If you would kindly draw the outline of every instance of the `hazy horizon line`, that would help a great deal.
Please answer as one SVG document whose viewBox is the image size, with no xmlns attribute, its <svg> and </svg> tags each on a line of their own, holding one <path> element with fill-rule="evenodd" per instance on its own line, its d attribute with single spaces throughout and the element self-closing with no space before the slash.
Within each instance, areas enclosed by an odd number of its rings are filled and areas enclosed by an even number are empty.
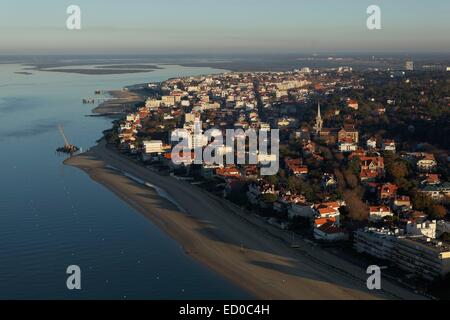
<svg viewBox="0 0 450 320">
<path fill-rule="evenodd" d="M 342 57 L 359 56 L 365 56 L 370 57 L 375 56 L 383 56 L 387 55 L 394 56 L 404 55 L 410 57 L 415 55 L 419 56 L 423 55 L 442 56 L 448 56 L 450 60 L 450 50 L 447 52 L 429 50 L 431 51 L 422 51 L 418 50 L 414 51 L 404 50 L 380 51 L 333 51 L 309 51 L 287 52 L 224 52 L 220 53 L 210 52 L 181 52 L 177 53 L 169 52 L 147 53 L 137 52 L 113 52 L 115 53 L 107 52 L 75 53 L 40 52 L 23 54 L 11 53 L 0 53 L 0 57 L 25 57 L 48 56 L 53 56 L 57 57 L 70 56 L 74 57 L 105 56 L 138 57 L 152 57 L 171 56 L 178 57 L 183 56 L 226 57 L 230 57 L 235 56 L 239 57 L 252 56 L 314 56 L 338 56 Z"/>
</svg>

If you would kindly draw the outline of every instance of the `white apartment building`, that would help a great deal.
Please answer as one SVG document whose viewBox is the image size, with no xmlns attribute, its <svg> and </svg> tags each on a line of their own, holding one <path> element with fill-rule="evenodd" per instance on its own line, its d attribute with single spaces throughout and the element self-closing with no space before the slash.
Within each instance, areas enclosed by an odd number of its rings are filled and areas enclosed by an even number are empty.
<svg viewBox="0 0 450 320">
<path fill-rule="evenodd" d="M 354 247 L 358 253 L 366 253 L 377 258 L 381 259 L 390 260 L 392 256 L 393 238 L 395 237 L 395 233 L 390 231 L 386 229 L 367 228 L 358 230 L 354 234 Z"/>
<path fill-rule="evenodd" d="M 144 150 L 145 154 L 160 153 L 164 152 L 163 151 L 162 145 L 163 147 L 163 142 L 160 140 L 149 140 L 147 141 L 143 141 Z"/>
<path fill-rule="evenodd" d="M 429 280 L 432 280 L 446 275 L 450 270 L 450 247 L 448 244 L 423 236 L 403 236 L 396 238 L 392 253 L 393 261 L 402 269 Z"/>
<path fill-rule="evenodd" d="M 150 109 L 158 109 L 161 105 L 162 100 L 161 102 L 161 100 L 151 99 L 147 99 L 146 102 L 145 106 Z"/>
<path fill-rule="evenodd" d="M 355 231 L 354 238 L 354 247 L 360 253 L 364 252 L 378 258 L 392 261 L 400 268 L 412 274 L 426 279 L 431 280 L 444 276 L 450 272 L 450 245 L 446 243 L 429 238 L 423 235 L 401 235 L 398 231 L 392 232 L 385 229 L 366 228 Z"/>
</svg>

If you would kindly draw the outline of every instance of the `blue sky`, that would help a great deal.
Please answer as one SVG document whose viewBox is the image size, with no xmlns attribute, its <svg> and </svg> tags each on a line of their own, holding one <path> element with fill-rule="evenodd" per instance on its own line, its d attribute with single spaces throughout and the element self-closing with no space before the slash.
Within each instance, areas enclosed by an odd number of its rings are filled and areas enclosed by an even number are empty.
<svg viewBox="0 0 450 320">
<path fill-rule="evenodd" d="M 0 4 L 0 54 L 60 53 L 241 53 L 362 52 L 450 52 L 450 18 L 450 1 L 444 0 L 281 0 L 225 0 L 176 0 L 164 1 L 142 0 L 117 1 L 97 0 L 44 0 L 36 1 L 14 0 L 2 0 Z M 67 18 L 66 9 L 71 3 L 80 6 L 82 15 L 82 31 L 67 31 L 65 24 Z M 373 3 L 381 7 L 382 30 L 369 31 L 366 27 L 366 8 Z"/>
</svg>

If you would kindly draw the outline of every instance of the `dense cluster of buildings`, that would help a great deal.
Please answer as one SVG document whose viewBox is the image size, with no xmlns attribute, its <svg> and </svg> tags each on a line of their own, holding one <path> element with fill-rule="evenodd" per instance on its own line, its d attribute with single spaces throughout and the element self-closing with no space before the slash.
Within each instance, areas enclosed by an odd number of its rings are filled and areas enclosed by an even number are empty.
<svg viewBox="0 0 450 320">
<path fill-rule="evenodd" d="M 385 153 L 398 153 L 398 146 L 395 140 L 360 134 L 356 122 L 349 118 L 338 126 L 326 127 L 320 104 L 318 105 L 315 122 L 308 125 L 300 125 L 296 116 L 296 106 L 310 104 L 317 99 L 317 95 L 325 96 L 348 89 L 363 90 L 360 78 L 352 75 L 352 68 L 342 68 L 328 72 L 305 68 L 290 72 L 246 72 L 171 79 L 162 83 L 148 85 L 155 92 L 147 99 L 146 103 L 124 119 L 117 128 L 119 148 L 141 156 L 144 161 L 156 162 L 171 169 L 184 168 L 188 174 L 193 167 L 194 153 L 181 165 L 175 165 L 170 157 L 174 138 L 187 138 L 189 149 L 204 148 L 208 143 L 208 138 L 193 135 L 196 129 L 202 132 L 213 127 L 223 132 L 227 129 L 243 129 L 270 130 L 276 128 L 281 130 L 280 145 L 287 145 L 294 141 L 298 149 L 297 156 L 279 155 L 280 169 L 279 177 L 301 183 L 308 181 L 311 169 L 308 160 L 320 165 L 326 161 L 318 145 L 325 146 L 343 155 L 346 162 L 357 161 L 357 181 L 370 197 L 366 199 L 368 227 L 357 230 L 349 229 L 343 222 L 342 211 L 346 204 L 342 196 L 334 193 L 339 184 L 335 172 L 329 170 L 321 173 L 320 189 L 324 196 L 322 201 L 312 201 L 298 188 L 260 175 L 259 169 L 265 159 L 259 154 L 257 164 L 200 164 L 199 175 L 206 180 L 217 179 L 223 186 L 223 195 L 228 196 L 236 192 L 245 196 L 246 202 L 253 208 L 271 211 L 283 220 L 279 227 L 286 227 L 297 220 L 309 221 L 313 237 L 319 241 L 333 242 L 353 239 L 356 249 L 378 258 L 391 261 L 407 271 L 430 279 L 446 274 L 450 269 L 450 246 L 436 238 L 449 231 L 450 227 L 446 220 L 429 221 L 424 213 L 416 211 L 409 196 L 401 193 L 398 186 L 386 178 Z M 450 183 L 441 180 L 435 170 L 438 164 L 432 153 L 402 152 L 400 156 L 424 177 L 418 191 L 437 201 L 442 201 L 450 198 Z M 342 100 L 342 107 L 357 112 L 360 102 L 350 97 Z M 176 128 L 185 129 L 184 137 L 174 137 L 171 132 Z M 215 151 L 225 156 L 230 151 L 224 146 Z M 393 217 L 399 218 L 393 229 Z M 376 112 L 385 113 L 384 106 Z"/>
</svg>

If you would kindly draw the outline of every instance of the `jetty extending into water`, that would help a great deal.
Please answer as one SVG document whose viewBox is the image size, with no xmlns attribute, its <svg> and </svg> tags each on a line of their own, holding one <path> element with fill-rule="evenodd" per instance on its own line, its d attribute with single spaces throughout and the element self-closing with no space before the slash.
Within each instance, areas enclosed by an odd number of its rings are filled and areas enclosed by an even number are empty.
<svg viewBox="0 0 450 320">
<path fill-rule="evenodd" d="M 67 138 L 65 135 L 64 130 L 62 125 L 59 125 L 59 130 L 63 138 L 64 142 L 64 146 L 56 149 L 57 152 L 60 153 L 72 154 L 80 150 L 79 149 L 77 146 L 76 146 L 69 143 Z"/>
</svg>

